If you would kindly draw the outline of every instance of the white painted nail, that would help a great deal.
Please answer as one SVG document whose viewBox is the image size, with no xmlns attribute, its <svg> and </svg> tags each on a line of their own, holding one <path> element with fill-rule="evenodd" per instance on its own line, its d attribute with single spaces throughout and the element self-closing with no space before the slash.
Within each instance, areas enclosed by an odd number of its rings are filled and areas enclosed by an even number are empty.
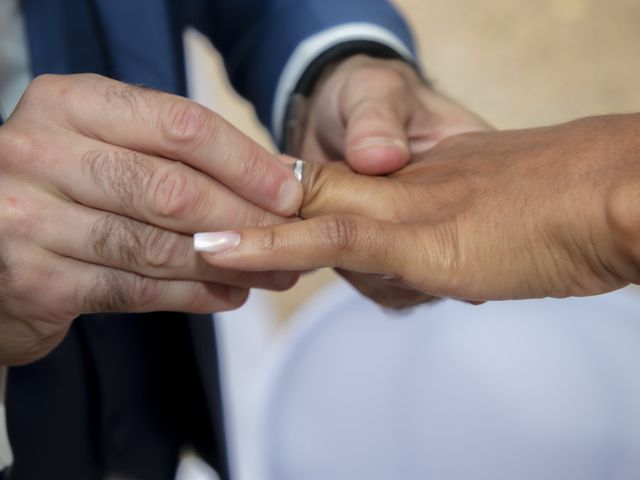
<svg viewBox="0 0 640 480">
<path fill-rule="evenodd" d="M 203 252 L 218 254 L 227 253 L 239 245 L 241 238 L 239 234 L 235 232 L 227 231 L 225 232 L 212 232 L 196 233 L 194 236 L 194 251 Z"/>
</svg>

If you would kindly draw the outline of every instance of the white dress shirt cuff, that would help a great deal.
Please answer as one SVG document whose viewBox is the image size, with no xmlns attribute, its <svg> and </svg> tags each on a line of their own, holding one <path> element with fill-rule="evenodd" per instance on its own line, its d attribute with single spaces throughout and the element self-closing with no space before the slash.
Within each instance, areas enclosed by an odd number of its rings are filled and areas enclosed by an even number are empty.
<svg viewBox="0 0 640 480">
<path fill-rule="evenodd" d="M 295 87 L 307 68 L 312 64 L 315 59 L 327 50 L 341 43 L 357 40 L 372 41 L 382 44 L 394 50 L 403 57 L 414 62 L 414 57 L 409 48 L 399 37 L 392 32 L 375 24 L 363 23 L 347 23 L 320 32 L 306 39 L 295 49 L 284 68 L 278 83 L 274 100 L 272 124 L 276 139 L 280 144 L 282 140 L 286 109 L 290 97 L 294 91 Z"/>
</svg>

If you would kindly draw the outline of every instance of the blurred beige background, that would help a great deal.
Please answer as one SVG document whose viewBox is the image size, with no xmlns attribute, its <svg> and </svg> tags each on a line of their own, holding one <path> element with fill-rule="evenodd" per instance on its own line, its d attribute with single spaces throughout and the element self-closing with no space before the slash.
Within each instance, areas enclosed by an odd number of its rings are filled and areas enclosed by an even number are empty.
<svg viewBox="0 0 640 480">
<path fill-rule="evenodd" d="M 556 123 L 582 116 L 606 113 L 640 111 L 640 0 L 453 0 L 443 1 L 421 0 L 395 0 L 395 4 L 402 10 L 414 29 L 423 66 L 437 87 L 484 117 L 498 128 L 516 128 Z M 239 128 L 264 145 L 273 148 L 268 136 L 256 121 L 251 108 L 228 88 L 217 54 L 197 34 L 189 33 L 188 60 L 198 71 L 190 87 L 194 97 L 219 112 Z M 273 296 L 273 302 L 280 318 L 285 319 L 315 290 L 336 277 L 327 271 L 308 275 L 291 291 Z"/>
</svg>

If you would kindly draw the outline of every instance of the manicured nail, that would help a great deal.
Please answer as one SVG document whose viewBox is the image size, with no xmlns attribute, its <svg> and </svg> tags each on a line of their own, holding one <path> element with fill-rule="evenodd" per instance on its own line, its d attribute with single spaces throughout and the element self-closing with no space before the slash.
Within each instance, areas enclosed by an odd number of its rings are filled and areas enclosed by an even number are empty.
<svg viewBox="0 0 640 480">
<path fill-rule="evenodd" d="M 367 137 L 358 142 L 353 148 L 353 150 L 359 150 L 371 148 L 382 147 L 390 147 L 399 149 L 403 150 L 407 150 L 406 142 L 398 138 L 380 137 Z"/>
<path fill-rule="evenodd" d="M 216 232 L 196 233 L 194 236 L 194 250 L 200 252 L 204 252 L 216 254 L 222 254 L 230 251 L 239 245 L 241 238 L 239 234 L 235 232 L 228 231 L 226 232 Z"/>
<path fill-rule="evenodd" d="M 276 202 L 276 208 L 280 213 L 292 214 L 299 209 L 302 197 L 302 187 L 299 181 L 295 177 L 287 180 L 281 185 Z"/>
</svg>

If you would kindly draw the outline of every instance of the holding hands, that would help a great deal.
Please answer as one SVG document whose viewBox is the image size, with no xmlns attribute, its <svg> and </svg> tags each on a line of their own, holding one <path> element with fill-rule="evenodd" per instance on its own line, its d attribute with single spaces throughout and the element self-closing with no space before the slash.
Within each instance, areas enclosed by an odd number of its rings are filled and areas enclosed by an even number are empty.
<svg viewBox="0 0 640 480">
<path fill-rule="evenodd" d="M 386 306 L 401 308 L 444 296 L 476 301 L 499 299 L 598 294 L 640 281 L 640 205 L 637 194 L 640 183 L 640 115 L 591 118 L 549 128 L 494 133 L 484 121 L 426 86 L 412 67 L 403 62 L 355 56 L 326 71 L 316 86 L 299 139 L 297 155 L 316 162 L 306 164 L 301 186 L 289 165 L 261 148 L 214 113 L 183 98 L 130 86 L 95 75 L 45 76 L 34 81 L 10 119 L 0 129 L 0 235 L 0 339 L 1 365 L 29 362 L 43 356 L 61 340 L 74 318 L 83 313 L 168 310 L 206 312 L 235 308 L 245 301 L 249 287 L 283 290 L 294 284 L 300 271 L 332 266 L 366 295 Z M 217 232 L 196 235 L 197 255 L 190 246 L 194 232 Z M 298 210 L 303 222 L 290 218 Z"/>
<path fill-rule="evenodd" d="M 297 223 L 205 235 L 209 252 L 202 255 L 210 264 L 223 268 L 260 271 L 277 269 L 300 270 L 322 267 L 336 267 L 358 286 L 368 277 L 364 292 L 385 305 L 402 306 L 402 301 L 390 301 L 379 293 L 389 285 L 405 287 L 409 292 L 477 301 L 507 299 L 592 295 L 611 291 L 640 280 L 640 146 L 640 114 L 588 118 L 553 127 L 516 131 L 467 133 L 445 140 L 404 168 L 386 177 L 369 177 L 356 174 L 344 164 L 306 164 L 303 179 L 305 194 L 299 215 L 306 220 Z M 411 304 L 411 294 L 407 294 L 405 305 Z M 377 288 L 371 288 L 371 280 L 377 283 Z"/>
<path fill-rule="evenodd" d="M 191 236 L 196 232 L 267 226 L 290 222 L 302 202 L 302 188 L 290 168 L 212 112 L 183 98 L 137 87 L 93 75 L 40 76 L 30 86 L 13 115 L 0 129 L 0 276 L 0 365 L 25 363 L 40 358 L 61 341 L 75 317 L 83 313 L 163 311 L 210 312 L 236 308 L 244 302 L 251 287 L 283 290 L 294 284 L 299 274 L 281 270 L 221 268 L 207 264 L 191 247 Z M 356 170 L 371 174 L 388 173 L 404 166 L 413 155 L 452 133 L 488 128 L 481 120 L 426 88 L 414 70 L 402 62 L 358 56 L 340 62 L 320 79 L 311 99 L 305 130 L 301 130 L 301 154 L 325 161 L 345 157 Z"/>
<path fill-rule="evenodd" d="M 212 112 L 184 98 L 132 86 L 94 75 L 39 76 L 30 86 L 13 115 L 0 129 L 0 240 L 0 365 L 25 363 L 40 358 L 61 341 L 74 318 L 83 313 L 161 311 L 210 312 L 236 308 L 244 302 L 251 287 L 283 290 L 294 284 L 299 274 L 281 271 L 246 271 L 211 266 L 191 249 L 191 235 L 200 231 L 266 226 L 290 222 L 302 200 L 302 188 L 290 168 Z M 419 149 L 459 129 L 484 129 L 484 124 L 464 110 L 429 93 L 413 70 L 402 62 L 353 57 L 342 62 L 324 76 L 311 99 L 307 127 L 301 135 L 303 154 L 323 160 L 346 156 L 356 168 L 369 173 L 387 173 L 408 163 L 411 150 Z M 429 111 L 419 99 L 423 97 L 434 105 Z M 357 88 L 365 78 L 369 84 Z"/>
</svg>

